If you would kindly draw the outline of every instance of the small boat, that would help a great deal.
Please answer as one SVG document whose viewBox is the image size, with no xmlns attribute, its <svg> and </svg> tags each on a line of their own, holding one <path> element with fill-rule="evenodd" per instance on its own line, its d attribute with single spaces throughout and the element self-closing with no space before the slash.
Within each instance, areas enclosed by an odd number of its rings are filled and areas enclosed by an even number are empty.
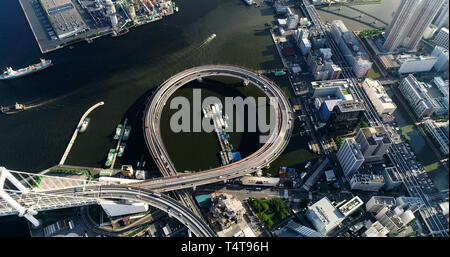
<svg viewBox="0 0 450 257">
<path fill-rule="evenodd" d="M 122 124 L 118 124 L 117 128 L 116 126 L 116 131 L 114 136 L 114 140 L 118 140 L 120 137 L 122 133 L 123 126 Z"/>
<path fill-rule="evenodd" d="M 110 149 L 108 154 L 106 162 L 105 161 L 105 166 L 111 166 L 113 158 L 114 158 L 114 153 L 115 155 L 116 151 L 115 149 Z"/>
<path fill-rule="evenodd" d="M 81 125 L 79 132 L 81 133 L 85 132 L 89 124 L 90 120 L 90 118 L 88 117 L 84 119 Z"/>
<path fill-rule="evenodd" d="M 127 125 L 125 128 L 124 134 L 122 140 L 125 141 L 128 139 L 131 132 L 132 127 L 131 125 Z"/>
<path fill-rule="evenodd" d="M 118 155 L 116 156 L 121 157 L 122 157 L 126 146 L 126 143 L 121 143 L 119 147 Z"/>
<path fill-rule="evenodd" d="M 25 105 L 21 104 L 20 104 L 16 102 L 16 104 L 12 106 L 0 106 L 0 109 L 1 113 L 8 114 L 13 114 L 22 111 L 26 109 Z"/>
</svg>

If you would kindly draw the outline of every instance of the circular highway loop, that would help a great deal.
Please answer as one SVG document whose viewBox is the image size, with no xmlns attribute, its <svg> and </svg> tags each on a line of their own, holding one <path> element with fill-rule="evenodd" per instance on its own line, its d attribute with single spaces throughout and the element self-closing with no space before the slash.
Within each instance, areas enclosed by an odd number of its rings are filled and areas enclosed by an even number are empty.
<svg viewBox="0 0 450 257">
<path fill-rule="evenodd" d="M 241 67 L 229 65 L 206 65 L 188 69 L 177 74 L 162 83 L 151 97 L 147 103 L 144 116 L 144 135 L 147 146 L 160 171 L 166 177 L 142 182 L 135 185 L 144 188 L 151 189 L 155 191 L 171 191 L 203 185 L 238 177 L 251 173 L 266 167 L 282 153 L 288 144 L 292 132 L 293 126 L 292 109 L 287 98 L 279 87 L 269 79 L 248 69 Z M 270 135 L 266 143 L 254 153 L 239 161 L 223 166 L 207 170 L 186 174 L 177 174 L 176 169 L 169 157 L 169 155 L 164 145 L 160 131 L 160 120 L 164 106 L 170 97 L 175 91 L 193 80 L 211 76 L 225 76 L 232 77 L 248 81 L 256 86 L 265 93 L 267 97 L 276 99 L 274 107 L 277 114 L 275 128 Z"/>
</svg>

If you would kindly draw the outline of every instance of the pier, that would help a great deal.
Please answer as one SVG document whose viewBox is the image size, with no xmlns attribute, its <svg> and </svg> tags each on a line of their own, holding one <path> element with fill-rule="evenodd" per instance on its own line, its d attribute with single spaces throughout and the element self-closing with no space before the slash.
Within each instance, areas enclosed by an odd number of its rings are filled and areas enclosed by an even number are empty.
<svg viewBox="0 0 450 257">
<path fill-rule="evenodd" d="M 215 104 L 203 109 L 203 111 L 206 117 L 210 117 L 213 121 L 214 126 L 214 130 L 216 133 L 220 146 L 221 151 L 219 151 L 221 162 L 223 166 L 233 162 L 234 160 L 232 150 L 232 145 L 230 144 L 228 139 L 229 135 L 224 132 L 224 128 L 228 127 L 226 120 L 222 115 L 222 105 Z"/>
<path fill-rule="evenodd" d="M 114 154 L 112 162 L 110 167 L 108 168 L 113 169 L 117 156 L 120 146 L 125 130 L 125 129 L 127 122 L 127 120 L 129 119 L 125 118 L 122 131 L 121 132 L 120 136 L 117 143 L 115 150 L 116 150 Z"/>
<path fill-rule="evenodd" d="M 68 145 L 59 163 L 59 165 L 64 165 L 64 163 L 75 141 L 82 123 L 84 120 L 90 113 L 92 111 L 98 107 L 105 104 L 104 103 L 103 101 L 100 102 L 92 106 L 84 113 L 79 122 L 76 128 Z"/>
<path fill-rule="evenodd" d="M 286 61 L 283 55 L 279 45 L 279 40 L 275 33 L 274 29 L 270 29 L 271 36 L 276 47 L 280 57 L 283 64 L 284 68 L 289 68 L 289 66 Z"/>
</svg>

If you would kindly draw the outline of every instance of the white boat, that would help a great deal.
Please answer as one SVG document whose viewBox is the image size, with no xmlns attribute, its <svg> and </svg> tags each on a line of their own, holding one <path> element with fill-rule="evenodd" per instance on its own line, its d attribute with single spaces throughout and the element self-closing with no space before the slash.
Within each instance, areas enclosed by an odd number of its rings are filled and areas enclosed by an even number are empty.
<svg viewBox="0 0 450 257">
<path fill-rule="evenodd" d="M 81 133 L 85 132 L 89 124 L 90 120 L 90 118 L 88 117 L 84 119 L 81 125 L 80 130 L 79 132 Z"/>
</svg>

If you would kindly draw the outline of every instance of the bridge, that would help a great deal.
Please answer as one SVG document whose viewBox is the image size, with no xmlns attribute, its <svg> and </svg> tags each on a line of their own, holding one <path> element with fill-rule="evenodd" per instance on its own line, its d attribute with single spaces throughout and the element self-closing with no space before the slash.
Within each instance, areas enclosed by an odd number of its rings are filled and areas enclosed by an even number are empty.
<svg viewBox="0 0 450 257">
<path fill-rule="evenodd" d="M 0 190 L 0 195 L 3 200 L 0 200 L 0 216 L 13 215 L 24 216 L 37 226 L 36 219 L 29 215 L 34 215 L 41 211 L 97 204 L 106 199 L 144 202 L 167 213 L 178 220 L 187 227 L 197 236 L 210 237 L 215 235 L 214 231 L 199 217 L 195 215 L 187 208 L 175 200 L 165 195 L 140 188 L 129 186 L 110 185 L 110 184 L 93 181 L 89 181 L 60 177 L 34 174 L 7 170 L 1 166 L 0 171 L 0 180 L 4 183 L 6 178 L 13 182 L 15 179 L 10 177 L 18 175 L 22 177 L 28 175 L 27 180 L 24 184 L 28 186 L 18 185 L 18 190 L 10 189 L 4 190 Z M 49 189 L 39 190 L 39 188 L 29 189 L 30 186 L 37 177 L 44 177 L 43 179 L 51 180 L 51 183 L 55 189 Z M 74 183 L 79 185 L 74 187 Z"/>
<path fill-rule="evenodd" d="M 244 68 L 228 65 L 207 65 L 186 70 L 174 76 L 163 83 L 152 96 L 146 107 L 144 119 L 144 132 L 146 143 L 154 160 L 164 177 L 125 185 L 116 185 L 103 182 L 82 180 L 74 183 L 68 183 L 68 178 L 59 177 L 13 171 L 11 172 L 4 168 L 0 168 L 0 197 L 4 200 L 0 201 L 0 216 L 18 214 L 25 217 L 36 226 L 40 223 L 33 217 L 38 211 L 93 204 L 97 204 L 103 199 L 121 199 L 144 202 L 161 210 L 176 218 L 185 225 L 197 236 L 215 236 L 215 234 L 203 220 L 201 216 L 195 214 L 189 208 L 169 197 L 158 193 L 191 188 L 242 176 L 266 167 L 282 153 L 288 144 L 293 128 L 292 110 L 288 100 L 281 90 L 272 81 L 261 75 Z M 225 166 L 189 174 L 178 174 L 164 146 L 160 132 L 160 119 L 164 105 L 173 93 L 179 88 L 193 80 L 209 76 L 230 76 L 251 82 L 263 91 L 271 100 L 277 114 L 275 127 L 268 140 L 261 148 L 251 155 L 237 162 Z M 30 190 L 36 183 L 38 177 L 40 182 L 43 176 L 51 186 L 44 189 L 35 188 Z M 179 194 L 183 203 L 192 208 L 191 197 L 185 190 Z M 5 189 L 7 179 L 15 186 L 15 190 Z"/>
</svg>

